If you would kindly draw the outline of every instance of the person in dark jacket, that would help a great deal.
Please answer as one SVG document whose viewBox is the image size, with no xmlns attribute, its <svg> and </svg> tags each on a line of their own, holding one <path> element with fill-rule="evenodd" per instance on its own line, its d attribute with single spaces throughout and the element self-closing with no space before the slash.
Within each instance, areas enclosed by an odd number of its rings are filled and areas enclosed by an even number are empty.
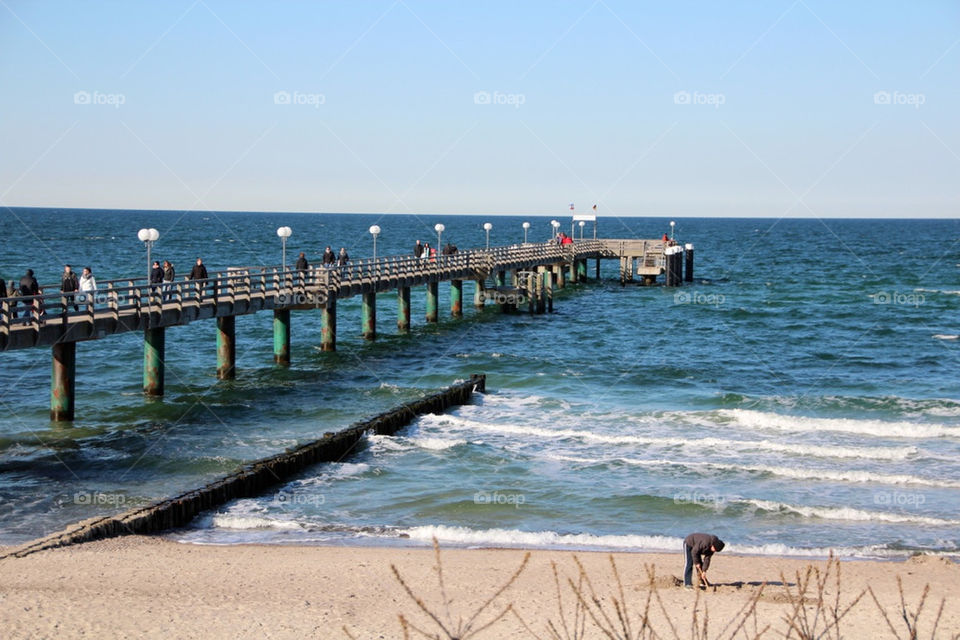
<svg viewBox="0 0 960 640">
<path fill-rule="evenodd" d="M 159 261 L 154 261 L 150 273 L 150 284 L 160 284 L 163 280 L 164 272 L 160 265 Z"/>
<path fill-rule="evenodd" d="M 27 269 L 24 276 L 20 279 L 19 290 L 19 295 L 24 297 L 31 296 L 40 295 L 40 291 L 39 286 L 32 269 Z M 39 299 L 24 303 L 37 309 L 38 313 L 42 314 L 43 310 Z"/>
<path fill-rule="evenodd" d="M 170 261 L 165 260 L 163 264 L 164 302 L 172 298 L 172 293 L 175 276 L 175 271 L 174 267 Z"/>
<path fill-rule="evenodd" d="M 349 257 L 345 248 L 346 247 L 341 247 L 339 255 L 337 264 L 341 266 L 346 265 L 349 261 Z"/>
<path fill-rule="evenodd" d="M 191 280 L 204 280 L 208 278 L 208 273 L 206 268 L 201 258 L 197 257 L 196 264 L 192 268 L 189 276 Z"/>
<path fill-rule="evenodd" d="M 705 574 L 709 568 L 711 560 L 713 554 L 722 551 L 726 544 L 715 535 L 703 533 L 691 533 L 684 539 L 683 546 L 685 559 L 684 578 L 684 587 L 693 588 L 692 576 L 694 567 L 705 586 L 710 586 Z"/>
<path fill-rule="evenodd" d="M 0 298 L 4 298 L 8 297 L 8 296 L 5 279 L 1 278 L 0 279 Z"/>
<path fill-rule="evenodd" d="M 309 264 L 305 256 L 305 252 L 300 252 L 297 260 L 295 266 L 296 270 L 302 272 L 306 272 L 309 268 Z"/>
<path fill-rule="evenodd" d="M 72 271 L 71 265 L 65 265 L 61 278 L 61 292 L 64 293 L 64 307 L 63 311 L 66 312 L 68 307 L 72 305 L 75 311 L 80 310 L 75 299 L 75 294 L 79 289 L 79 282 L 76 273 Z"/>
<path fill-rule="evenodd" d="M 198 257 L 195 264 L 192 268 L 189 277 L 190 280 L 199 281 L 204 281 L 208 279 L 208 271 L 203 263 L 202 258 Z M 204 290 L 207 283 L 203 282 L 198 282 L 196 285 L 197 300 L 202 300 Z"/>
<path fill-rule="evenodd" d="M 337 260 L 336 255 L 332 250 L 331 246 L 327 246 L 322 256 L 322 264 L 325 266 L 334 266 Z"/>
<path fill-rule="evenodd" d="M 423 245 L 419 239 L 416 242 L 414 249 L 414 257 L 421 258 L 424 249 Z"/>
</svg>

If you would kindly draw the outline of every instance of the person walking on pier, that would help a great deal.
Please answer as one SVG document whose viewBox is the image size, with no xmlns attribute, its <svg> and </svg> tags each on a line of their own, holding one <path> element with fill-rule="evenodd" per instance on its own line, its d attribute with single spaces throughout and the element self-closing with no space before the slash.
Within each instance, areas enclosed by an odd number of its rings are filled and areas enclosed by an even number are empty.
<svg viewBox="0 0 960 640">
<path fill-rule="evenodd" d="M 24 276 L 20 279 L 19 288 L 19 296 L 24 297 L 40 295 L 41 291 L 32 269 L 27 269 Z M 34 299 L 24 305 L 31 308 L 36 311 L 39 316 L 44 313 L 40 299 Z"/>
<path fill-rule="evenodd" d="M 65 294 L 64 298 L 63 310 L 66 314 L 68 307 L 72 305 L 75 311 L 79 311 L 74 292 L 78 291 L 79 287 L 79 282 L 76 274 L 72 270 L 72 268 L 70 264 L 64 266 L 64 270 L 61 277 L 61 292 Z"/>
<path fill-rule="evenodd" d="M 706 572 L 710 566 L 712 555 L 723 550 L 726 544 L 715 535 L 703 533 L 691 533 L 684 539 L 683 548 L 685 560 L 684 577 L 684 587 L 693 589 L 692 575 L 695 567 L 699 577 L 705 587 L 711 586 L 706 577 Z"/>
<path fill-rule="evenodd" d="M 158 285 L 162 284 L 164 272 L 160 265 L 159 261 L 154 261 L 151 269 L 150 274 L 149 283 L 152 285 Z M 151 287 L 151 289 L 155 289 L 155 287 Z"/>
<path fill-rule="evenodd" d="M 309 264 L 305 256 L 305 252 L 300 252 L 297 260 L 295 264 L 295 269 L 301 273 L 305 273 L 309 268 Z"/>
<path fill-rule="evenodd" d="M 322 264 L 325 266 L 334 266 L 336 263 L 336 254 L 332 250 L 331 246 L 328 245 L 325 250 L 322 256 Z"/>
<path fill-rule="evenodd" d="M 90 267 L 84 267 L 81 275 L 79 279 L 79 288 L 80 294 L 78 297 L 78 301 L 84 304 L 92 304 L 94 301 L 94 296 L 97 290 L 97 286 L 95 278 Z"/>
<path fill-rule="evenodd" d="M 419 239 L 417 239 L 414 249 L 414 257 L 418 259 L 422 257 L 424 249 L 423 245 Z"/>
<path fill-rule="evenodd" d="M 8 297 L 8 296 L 5 279 L 1 278 L 0 279 L 0 298 L 4 298 Z"/>
<path fill-rule="evenodd" d="M 346 247 L 341 247 L 337 263 L 340 267 L 346 265 L 349 261 L 349 257 L 345 248 Z"/>
<path fill-rule="evenodd" d="M 202 258 L 198 257 L 189 275 L 189 279 L 195 281 L 204 281 L 208 279 L 208 271 L 203 263 Z M 197 282 L 195 286 L 196 286 L 197 299 L 201 301 L 206 283 L 204 282 Z"/>
<path fill-rule="evenodd" d="M 171 293 L 175 276 L 175 271 L 174 267 L 170 261 L 165 260 L 163 264 L 163 298 L 165 302 L 172 297 L 172 293 Z"/>
</svg>

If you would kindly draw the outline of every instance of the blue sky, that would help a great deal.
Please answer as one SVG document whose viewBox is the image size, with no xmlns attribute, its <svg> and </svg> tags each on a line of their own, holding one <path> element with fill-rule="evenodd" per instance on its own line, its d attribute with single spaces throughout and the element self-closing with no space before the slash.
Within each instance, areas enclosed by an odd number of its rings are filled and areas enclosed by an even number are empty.
<svg viewBox="0 0 960 640">
<path fill-rule="evenodd" d="M 581 211 L 598 202 L 600 215 L 866 217 L 954 217 L 960 203 L 960 2 L 831 2 L 807 0 L 732 3 L 575 1 L 565 2 L 223 2 L 212 0 L 149 2 L 0 2 L 0 205 L 218 210 L 516 214 L 559 215 L 573 201 Z"/>
</svg>

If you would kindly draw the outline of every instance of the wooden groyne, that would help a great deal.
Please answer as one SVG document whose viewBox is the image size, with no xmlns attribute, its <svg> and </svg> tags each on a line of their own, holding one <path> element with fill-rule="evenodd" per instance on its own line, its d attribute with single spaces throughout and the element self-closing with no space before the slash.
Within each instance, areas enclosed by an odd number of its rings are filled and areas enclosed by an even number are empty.
<svg viewBox="0 0 960 640">
<path fill-rule="evenodd" d="M 480 374 L 423 398 L 406 403 L 335 433 L 327 432 L 321 438 L 288 450 L 282 453 L 245 464 L 233 473 L 192 491 L 118 514 L 81 521 L 61 531 L 27 543 L 0 555 L 0 559 L 24 556 L 42 550 L 117 536 L 151 534 L 186 525 L 201 512 L 217 507 L 229 501 L 258 495 L 314 464 L 341 460 L 350 454 L 367 434 L 392 435 L 419 415 L 442 412 L 451 407 L 468 403 L 473 393 L 485 391 L 485 375 Z"/>
</svg>

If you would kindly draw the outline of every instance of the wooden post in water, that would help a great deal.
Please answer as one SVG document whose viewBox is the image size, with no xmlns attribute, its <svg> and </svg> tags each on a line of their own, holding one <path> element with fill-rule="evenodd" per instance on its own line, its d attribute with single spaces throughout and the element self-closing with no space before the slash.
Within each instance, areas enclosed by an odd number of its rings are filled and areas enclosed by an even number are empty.
<svg viewBox="0 0 960 640">
<path fill-rule="evenodd" d="M 274 359 L 275 363 L 287 367 L 290 363 L 290 309 L 274 309 L 273 331 L 274 343 Z"/>
<path fill-rule="evenodd" d="M 461 280 L 455 279 L 451 281 L 450 295 L 451 297 L 451 315 L 454 317 L 462 317 L 463 313 L 462 303 L 463 281 Z"/>
<path fill-rule="evenodd" d="M 438 282 L 434 281 L 427 284 L 426 317 L 426 321 L 429 323 L 437 323 L 439 318 L 438 313 Z"/>
<path fill-rule="evenodd" d="M 145 394 L 149 396 L 162 396 L 164 391 L 165 333 L 165 327 L 156 327 L 145 329 L 143 372 L 143 389 Z"/>
<path fill-rule="evenodd" d="M 236 343 L 235 334 L 235 316 L 223 316 L 217 318 L 217 377 L 220 379 L 235 379 L 235 364 L 236 354 L 235 347 Z"/>
<path fill-rule="evenodd" d="M 321 321 L 321 351 L 328 352 L 336 351 L 337 317 L 337 301 L 336 294 L 332 293 L 328 298 L 322 310 Z"/>
<path fill-rule="evenodd" d="M 398 312 L 397 327 L 399 332 L 405 333 L 410 331 L 411 321 L 410 298 L 410 287 L 401 285 L 398 289 Z"/>
<path fill-rule="evenodd" d="M 376 336 L 376 292 L 367 292 L 362 294 L 361 313 L 362 335 L 365 340 L 375 340 Z"/>
<path fill-rule="evenodd" d="M 75 395 L 76 342 L 61 342 L 53 345 L 52 350 L 52 368 L 50 398 L 50 421 L 74 421 Z"/>
</svg>

